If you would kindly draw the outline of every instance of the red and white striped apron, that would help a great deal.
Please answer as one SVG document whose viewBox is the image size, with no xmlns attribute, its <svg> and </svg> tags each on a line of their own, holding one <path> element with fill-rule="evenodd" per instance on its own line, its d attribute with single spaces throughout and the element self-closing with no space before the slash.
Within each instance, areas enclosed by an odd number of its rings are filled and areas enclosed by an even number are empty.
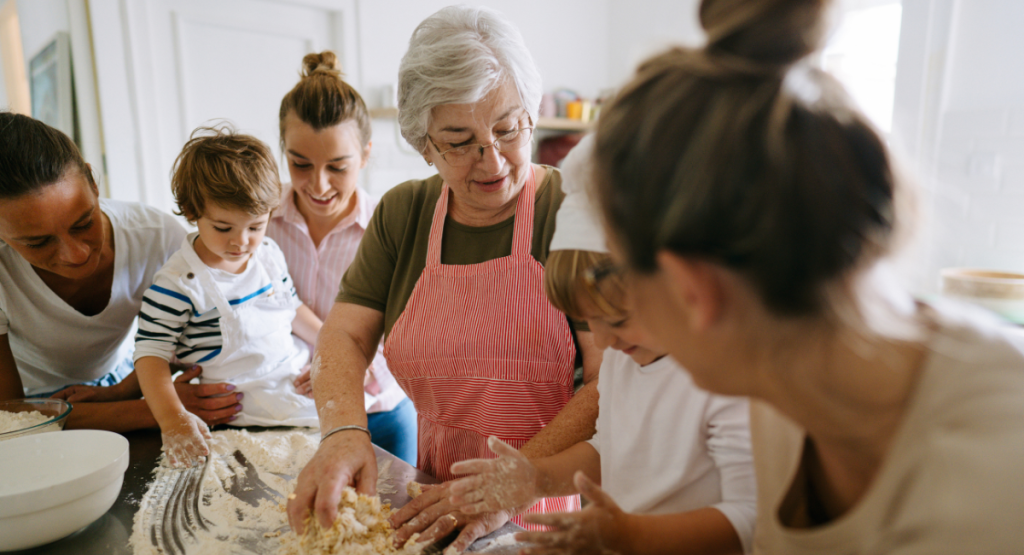
<svg viewBox="0 0 1024 555">
<path fill-rule="evenodd" d="M 549 303 L 543 290 L 543 266 L 531 256 L 536 183 L 533 168 L 517 202 L 511 255 L 473 265 L 442 265 L 441 260 L 442 233 L 448 209 L 449 187 L 444 185 L 433 216 L 425 268 L 385 344 L 384 352 L 390 371 L 415 405 L 418 413 L 418 468 L 444 482 L 456 478 L 450 471 L 452 463 L 473 458 L 494 458 L 486 444 L 488 436 L 494 435 L 519 449 L 556 416 L 572 396 L 575 348 L 566 317 Z M 579 496 L 541 500 L 529 512 L 545 512 L 579 510 Z M 524 524 L 518 516 L 514 522 Z"/>
</svg>

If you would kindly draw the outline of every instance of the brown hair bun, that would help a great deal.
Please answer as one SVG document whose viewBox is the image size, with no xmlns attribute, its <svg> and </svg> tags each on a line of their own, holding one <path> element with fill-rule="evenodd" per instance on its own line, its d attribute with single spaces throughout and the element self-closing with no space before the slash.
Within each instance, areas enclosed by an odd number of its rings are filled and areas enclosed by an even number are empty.
<svg viewBox="0 0 1024 555">
<path fill-rule="evenodd" d="M 752 72 L 763 73 L 781 73 L 788 67 L 817 50 L 821 45 L 827 26 L 827 12 L 831 4 L 831 0 L 702 0 L 699 12 L 700 21 L 708 36 L 706 51 L 709 56 L 737 57 L 750 63 Z"/>
<path fill-rule="evenodd" d="M 357 91 L 349 84 L 343 80 L 336 54 L 330 50 L 317 53 L 311 53 L 304 56 L 302 62 L 301 80 L 283 97 L 279 111 L 279 128 L 283 151 L 287 117 L 291 114 L 317 131 L 353 120 L 357 124 L 361 144 L 365 148 L 370 142 L 372 133 L 370 116 L 364 101 Z"/>
<path fill-rule="evenodd" d="M 319 74 L 325 73 L 333 77 L 341 78 L 342 73 L 338 65 L 337 57 L 333 51 L 324 51 L 320 53 L 312 53 L 305 55 L 302 61 L 303 69 L 302 74 L 302 78 L 307 78 Z"/>
</svg>

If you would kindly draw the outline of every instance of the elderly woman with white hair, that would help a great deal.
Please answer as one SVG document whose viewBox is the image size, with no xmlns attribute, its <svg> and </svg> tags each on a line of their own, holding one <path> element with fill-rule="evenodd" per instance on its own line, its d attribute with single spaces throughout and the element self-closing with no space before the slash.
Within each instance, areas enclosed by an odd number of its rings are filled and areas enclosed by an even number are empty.
<svg viewBox="0 0 1024 555">
<path fill-rule="evenodd" d="M 595 379 L 601 357 L 588 330 L 578 329 L 547 302 L 543 289 L 543 271 L 562 194 L 559 170 L 530 163 L 530 146 L 541 95 L 540 77 L 518 31 L 498 13 L 482 8 L 448 7 L 427 18 L 415 30 L 399 70 L 399 123 L 403 136 L 439 174 L 401 184 L 382 197 L 320 335 L 312 375 L 324 438 L 316 454 L 301 474 L 287 510 L 293 529 L 300 532 L 311 506 L 323 527 L 332 524 L 342 488 L 351 484 L 364 493 L 375 493 L 377 471 L 361 395 L 363 375 L 383 334 L 387 364 L 418 410 L 418 467 L 445 483 L 455 477 L 449 467 L 462 459 L 494 457 L 486 445 L 490 435 L 502 439 L 530 458 L 554 454 L 593 435 L 597 411 Z M 433 541 L 462 528 L 453 548 L 461 551 L 476 539 L 526 511 L 564 511 L 578 508 L 578 497 L 551 499 L 512 511 L 467 517 L 451 505 L 446 483 L 428 490 L 393 517 L 397 544 L 420 532 L 419 541 Z M 575 361 L 582 360 L 586 386 L 573 396 Z"/>
</svg>

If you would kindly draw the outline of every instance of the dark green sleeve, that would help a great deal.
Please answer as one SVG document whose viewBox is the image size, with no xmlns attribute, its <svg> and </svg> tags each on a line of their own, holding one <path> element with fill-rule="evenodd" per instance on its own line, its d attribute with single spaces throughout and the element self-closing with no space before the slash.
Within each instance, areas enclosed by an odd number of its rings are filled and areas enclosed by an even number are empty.
<svg viewBox="0 0 1024 555">
<path fill-rule="evenodd" d="M 376 208 L 358 248 L 355 258 L 342 279 L 336 301 L 355 304 L 383 312 L 386 307 L 391 284 L 395 271 L 397 250 L 388 226 L 388 199 L 386 194 Z"/>
</svg>

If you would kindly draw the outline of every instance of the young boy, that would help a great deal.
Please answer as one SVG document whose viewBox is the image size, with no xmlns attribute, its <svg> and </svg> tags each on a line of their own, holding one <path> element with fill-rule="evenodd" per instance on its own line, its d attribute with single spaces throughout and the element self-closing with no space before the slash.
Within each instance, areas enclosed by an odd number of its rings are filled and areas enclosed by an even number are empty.
<svg viewBox="0 0 1024 555">
<path fill-rule="evenodd" d="M 453 473 L 473 475 L 451 484 L 451 501 L 469 514 L 528 505 L 535 498 L 580 493 L 592 502 L 578 513 L 533 516 L 529 521 L 552 526 L 549 531 L 523 534 L 516 539 L 533 542 L 553 552 L 676 553 L 737 553 L 750 550 L 757 503 L 751 453 L 747 403 L 743 400 L 712 395 L 695 387 L 688 374 L 630 318 L 623 282 L 606 253 L 602 230 L 590 213 L 585 193 L 591 138 L 586 138 L 570 154 L 563 166 L 565 198 L 559 210 L 556 231 L 545 270 L 545 288 L 552 305 L 575 319 L 586 320 L 598 346 L 606 348 L 599 376 L 600 412 L 595 437 L 555 455 L 531 461 L 493 437 L 489 445 L 499 458 L 455 463 Z"/>
<path fill-rule="evenodd" d="M 199 229 L 187 236 L 181 247 L 154 276 L 154 282 L 144 294 L 134 360 L 143 393 L 160 426 L 166 455 L 171 466 L 189 466 L 208 453 L 209 430 L 199 418 L 185 410 L 175 393 L 168 362 L 173 358 L 203 366 L 202 380 L 209 382 L 229 382 L 243 407 L 231 424 L 236 425 L 262 425 L 319 426 L 314 401 L 297 393 L 291 383 L 309 361 L 309 348 L 292 333 L 311 345 L 316 341 L 315 316 L 297 297 L 282 253 L 274 241 L 264 236 L 270 214 L 280 201 L 281 185 L 270 149 L 258 139 L 225 128 L 197 128 L 174 164 L 172 187 L 179 213 Z"/>
</svg>

